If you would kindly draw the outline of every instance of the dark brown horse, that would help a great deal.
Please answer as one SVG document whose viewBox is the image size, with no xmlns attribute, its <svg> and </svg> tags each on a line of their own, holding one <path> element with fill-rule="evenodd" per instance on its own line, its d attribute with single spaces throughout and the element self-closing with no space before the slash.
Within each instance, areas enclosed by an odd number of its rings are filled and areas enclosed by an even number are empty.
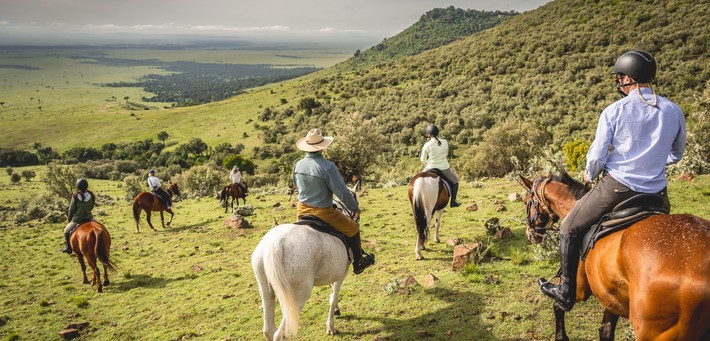
<svg viewBox="0 0 710 341">
<path fill-rule="evenodd" d="M 219 195 L 220 202 L 224 205 L 226 213 L 228 209 L 228 202 L 231 197 L 231 205 L 232 213 L 234 210 L 234 203 L 236 201 L 238 206 L 239 204 L 238 200 L 241 198 L 246 205 L 246 191 L 242 187 L 237 184 L 231 184 L 224 187 Z M 241 183 L 248 189 L 248 185 L 245 181 Z"/>
<path fill-rule="evenodd" d="M 439 235 L 439 229 L 443 212 L 449 201 L 449 190 L 444 184 L 443 180 L 436 174 L 432 172 L 423 172 L 415 175 L 409 182 L 408 191 L 409 199 L 412 206 L 418 238 L 415 248 L 416 259 L 419 260 L 423 259 L 421 252 L 425 247 L 429 232 L 429 226 L 433 216 L 436 216 L 435 225 L 435 242 L 440 242 Z"/>
<path fill-rule="evenodd" d="M 141 192 L 133 199 L 133 215 L 136 225 L 136 232 L 139 233 L 140 213 L 143 209 L 146 213 L 146 218 L 148 223 L 152 230 L 156 231 L 152 224 L 150 219 L 152 211 L 159 211 L 160 213 L 162 227 L 165 228 L 164 216 L 163 211 L 166 211 L 171 214 L 170 220 L 167 224 L 169 227 L 173 219 L 174 214 L 172 210 L 166 208 L 166 204 L 155 195 L 147 192 Z M 166 191 L 171 199 L 180 195 L 180 191 L 178 185 L 174 183 L 170 183 Z"/>
<path fill-rule="evenodd" d="M 83 284 L 89 283 L 86 273 L 86 266 L 84 260 L 84 256 L 93 272 L 91 283 L 93 285 L 97 285 L 97 292 L 102 292 L 103 286 L 109 286 L 108 270 L 115 272 L 116 270 L 114 264 L 110 258 L 110 251 L 111 241 L 110 234 L 103 225 L 97 222 L 91 221 L 78 226 L 76 230 L 72 235 L 70 240 L 71 248 L 75 253 L 83 273 Z M 102 285 L 101 279 L 101 275 L 97 265 L 97 258 L 104 267 L 104 280 Z"/>
<path fill-rule="evenodd" d="M 577 277 L 576 299 L 583 302 L 593 293 L 605 309 L 602 326 L 599 330 L 600 340 L 613 340 L 615 327 L 619 316 L 628 318 L 638 340 L 710 340 L 710 242 L 710 221 L 688 214 L 669 215 L 654 215 L 597 241 L 584 262 L 580 261 Z M 574 205 L 588 190 L 564 172 L 559 176 L 553 175 L 536 180 L 537 185 L 525 178 L 521 178 L 528 191 L 525 199 L 528 218 L 526 235 L 531 242 L 537 243 L 541 242 L 547 228 L 556 217 L 563 218 L 568 214 Z M 563 310 L 554 305 L 556 321 L 556 340 L 567 340 Z"/>
</svg>

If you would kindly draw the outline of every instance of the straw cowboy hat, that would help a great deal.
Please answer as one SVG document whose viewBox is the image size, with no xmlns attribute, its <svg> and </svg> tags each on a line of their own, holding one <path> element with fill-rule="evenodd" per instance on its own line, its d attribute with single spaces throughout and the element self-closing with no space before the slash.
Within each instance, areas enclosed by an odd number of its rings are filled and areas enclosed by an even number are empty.
<svg viewBox="0 0 710 341">
<path fill-rule="evenodd" d="M 311 130 L 307 133 L 306 137 L 300 138 L 296 143 L 297 148 L 303 151 L 310 152 L 315 152 L 323 150 L 327 148 L 333 141 L 333 137 L 326 136 L 324 137 L 319 129 L 316 128 Z"/>
</svg>

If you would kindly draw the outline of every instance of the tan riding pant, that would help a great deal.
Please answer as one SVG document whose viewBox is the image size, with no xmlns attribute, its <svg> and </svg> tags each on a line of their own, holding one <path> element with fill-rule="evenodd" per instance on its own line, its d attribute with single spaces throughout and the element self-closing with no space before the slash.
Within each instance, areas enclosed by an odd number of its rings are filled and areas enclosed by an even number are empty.
<svg viewBox="0 0 710 341">
<path fill-rule="evenodd" d="M 77 223 L 72 221 L 67 224 L 64 230 L 64 233 L 69 233 L 74 227 L 78 225 Z M 99 222 L 95 219 L 90 220 L 92 221 L 95 222 Z"/>
<path fill-rule="evenodd" d="M 448 169 L 440 169 L 443 174 L 451 184 L 457 184 L 459 181 L 457 175 L 453 172 L 451 168 L 446 168 Z M 431 170 L 428 168 L 424 168 L 422 172 L 425 172 Z"/>
<path fill-rule="evenodd" d="M 331 206 L 324 208 L 310 206 L 299 202 L 297 206 L 297 217 L 299 220 L 302 215 L 309 215 L 316 216 L 327 223 L 334 228 L 349 237 L 355 236 L 359 231 L 359 225 L 347 216 Z"/>
</svg>

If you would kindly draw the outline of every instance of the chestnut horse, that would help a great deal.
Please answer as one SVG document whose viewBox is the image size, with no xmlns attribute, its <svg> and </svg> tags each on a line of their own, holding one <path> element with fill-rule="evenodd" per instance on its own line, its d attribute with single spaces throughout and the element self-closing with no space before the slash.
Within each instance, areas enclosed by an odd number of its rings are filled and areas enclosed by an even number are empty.
<svg viewBox="0 0 710 341">
<path fill-rule="evenodd" d="M 97 285 L 97 292 L 102 292 L 103 286 L 109 286 L 108 270 L 115 272 L 116 270 L 114 264 L 110 258 L 110 252 L 111 240 L 110 235 L 106 228 L 101 224 L 95 221 L 91 221 L 78 226 L 70 239 L 70 244 L 72 249 L 75 253 L 83 273 L 83 284 L 89 283 L 86 273 L 86 266 L 84 260 L 84 256 L 93 271 L 91 285 Z M 101 279 L 101 275 L 97 265 L 97 258 L 104 267 L 104 280 L 102 285 Z"/>
<path fill-rule="evenodd" d="M 628 318 L 638 340 L 710 340 L 710 257 L 708 251 L 710 244 L 710 221 L 688 214 L 659 214 L 642 220 L 625 229 L 613 233 L 597 241 L 589 252 L 584 262 L 580 261 L 577 277 L 576 300 L 585 301 L 593 293 L 605 309 L 599 334 L 601 340 L 612 340 L 619 315 Z M 564 170 L 560 176 L 552 175 L 536 180 L 537 185 L 520 176 L 528 192 L 525 199 L 527 210 L 527 236 L 531 242 L 540 244 L 552 219 L 565 217 L 576 203 L 589 189 L 573 179 Z M 563 310 L 554 304 L 556 323 L 556 340 L 567 340 Z"/>
<path fill-rule="evenodd" d="M 435 217 L 435 243 L 440 242 L 439 235 L 439 229 L 443 212 L 448 203 L 450 194 L 448 188 L 444 185 L 444 181 L 436 174 L 432 172 L 422 172 L 415 175 L 409 182 L 408 191 L 409 199 L 412 206 L 418 238 L 415 248 L 416 260 L 424 259 L 420 251 L 425 249 L 425 244 L 428 238 L 429 232 L 429 226 L 434 215 Z"/>
<path fill-rule="evenodd" d="M 167 209 L 164 203 L 154 194 L 146 192 L 141 192 L 133 199 L 133 215 L 136 225 L 136 232 L 139 233 L 140 213 L 143 209 L 146 213 L 146 218 L 148 223 L 152 230 L 156 231 L 152 224 L 150 219 L 152 211 L 159 211 L 160 213 L 162 227 L 165 228 L 164 216 L 163 211 L 166 211 L 171 214 L 170 220 L 167 224 L 169 227 L 173 219 L 174 214 L 171 209 Z M 171 199 L 171 201 L 173 196 L 180 196 L 180 191 L 178 185 L 174 183 L 170 183 L 166 191 Z"/>
<path fill-rule="evenodd" d="M 233 213 L 234 209 L 234 203 L 236 201 L 238 206 L 239 204 L 238 200 L 241 198 L 246 206 L 246 192 L 237 184 L 231 184 L 227 186 L 225 186 L 219 195 L 220 202 L 224 205 L 225 209 L 225 213 L 227 213 L 228 207 L 228 203 L 230 198 L 232 199 L 231 204 L 231 209 Z M 248 189 L 248 184 L 245 182 L 243 182 L 244 186 Z"/>
</svg>

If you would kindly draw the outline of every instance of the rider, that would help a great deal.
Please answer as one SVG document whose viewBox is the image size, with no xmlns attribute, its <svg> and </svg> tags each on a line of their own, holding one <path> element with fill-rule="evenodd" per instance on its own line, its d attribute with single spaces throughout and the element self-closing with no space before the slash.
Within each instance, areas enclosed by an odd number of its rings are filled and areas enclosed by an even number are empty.
<svg viewBox="0 0 710 341">
<path fill-rule="evenodd" d="M 68 223 L 64 230 L 64 234 L 66 246 L 60 251 L 68 254 L 72 254 L 70 239 L 72 231 L 75 227 L 83 223 L 91 221 L 96 221 L 91 212 L 94 206 L 95 200 L 94 194 L 88 190 L 88 180 L 81 178 L 76 183 L 77 192 L 72 195 L 68 216 Z"/>
<path fill-rule="evenodd" d="M 149 176 L 147 180 L 149 187 L 153 193 L 163 200 L 166 204 L 166 209 L 171 209 L 172 203 L 168 194 L 162 187 L 160 180 L 155 176 L 155 170 L 151 169 L 149 172 Z"/>
<path fill-rule="evenodd" d="M 235 165 L 230 172 L 229 177 L 232 182 L 232 184 L 236 184 L 241 188 L 244 195 L 245 197 L 247 194 L 247 189 L 241 181 L 242 177 L 241 173 L 237 165 Z"/>
<path fill-rule="evenodd" d="M 684 154 L 686 139 L 685 124 L 683 112 L 674 102 L 655 94 L 650 84 L 656 74 L 656 62 L 650 53 L 637 50 L 624 53 L 616 61 L 613 71 L 616 87 L 623 97 L 606 108 L 599 118 L 595 139 L 588 152 L 584 178 L 585 182 L 595 179 L 601 172 L 605 174 L 594 188 L 577 202 L 560 225 L 560 243 L 561 273 L 559 286 L 542 279 L 538 280 L 543 293 L 555 299 L 558 305 L 565 310 L 571 310 L 575 303 L 576 277 L 582 238 L 592 225 L 617 204 L 639 193 L 655 193 L 663 197 L 665 209 L 670 210 L 666 189 L 665 166 L 679 161 Z"/>
<path fill-rule="evenodd" d="M 321 153 L 333 142 L 333 137 L 324 137 L 319 129 L 311 129 L 306 137 L 298 140 L 296 144 L 298 149 L 308 152 L 305 157 L 296 163 L 294 170 L 293 179 L 298 191 L 297 217 L 308 215 L 316 216 L 347 236 L 349 244 L 353 252 L 354 259 L 353 264 L 353 273 L 358 274 L 374 263 L 374 255 L 368 255 L 364 256 L 361 247 L 361 241 L 358 223 L 333 207 L 333 194 L 340 198 L 348 209 L 355 212 L 355 219 L 359 218 L 360 212 L 357 202 L 340 175 L 335 164 L 325 159 Z"/>
<path fill-rule="evenodd" d="M 435 168 L 440 170 L 451 185 L 451 198 L 450 207 L 457 207 L 461 205 L 456 200 L 459 185 L 459 181 L 457 175 L 452 170 L 447 160 L 448 150 L 448 142 L 444 139 L 438 137 L 439 133 L 438 126 L 431 124 L 426 128 L 426 132 L 430 140 L 423 146 L 420 158 L 421 162 L 425 164 L 424 172 L 428 171 Z"/>
</svg>

